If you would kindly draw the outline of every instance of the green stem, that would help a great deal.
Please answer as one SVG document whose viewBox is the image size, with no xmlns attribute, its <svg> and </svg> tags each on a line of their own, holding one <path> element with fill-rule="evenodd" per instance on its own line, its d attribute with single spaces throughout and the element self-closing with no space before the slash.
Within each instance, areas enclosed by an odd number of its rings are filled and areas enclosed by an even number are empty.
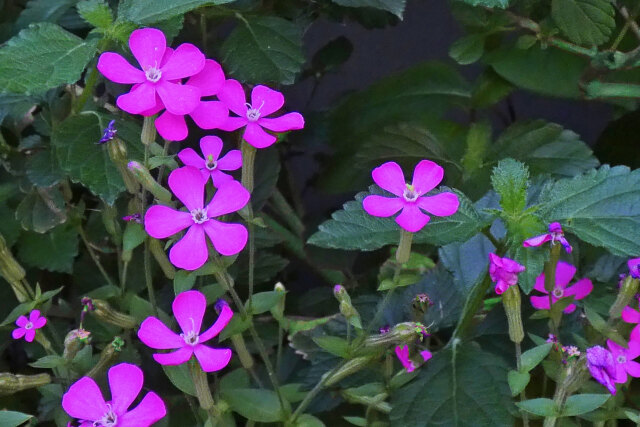
<svg viewBox="0 0 640 427">
<path fill-rule="evenodd" d="M 149 238 L 145 239 L 144 248 L 144 264 L 145 282 L 148 293 L 150 303 L 151 303 L 154 314 L 157 318 L 158 314 L 158 310 L 152 280 L 151 266 L 150 261 Z"/>
<path fill-rule="evenodd" d="M 454 331 L 450 342 L 454 342 L 454 339 L 461 339 L 466 335 L 473 321 L 474 316 L 483 305 L 484 298 L 491 284 L 490 276 L 486 274 L 483 280 L 479 282 L 473 287 L 466 300 L 463 309 L 462 314 Z"/>
<path fill-rule="evenodd" d="M 255 254 L 255 250 L 254 215 L 251 199 L 247 204 L 245 208 L 247 212 L 248 221 L 247 222 L 249 234 L 249 254 L 248 277 L 248 310 L 251 311 L 254 286 Z M 257 149 L 243 140 L 241 143 L 242 159 L 242 185 L 252 194 L 254 185 L 254 174 L 255 158 Z"/>
<path fill-rule="evenodd" d="M 349 360 L 342 362 L 332 369 L 323 375 L 316 385 L 306 394 L 304 398 L 293 413 L 290 420 L 292 423 L 295 422 L 296 418 L 302 414 L 303 412 L 313 400 L 322 390 L 324 386 L 327 379 L 331 377 L 343 367 Z"/>
<path fill-rule="evenodd" d="M 304 233 L 304 225 L 294 210 L 280 191 L 276 187 L 271 197 L 272 205 L 275 211 L 279 213 L 281 218 L 285 221 L 290 228 L 298 236 L 302 236 Z"/>
<path fill-rule="evenodd" d="M 110 286 L 116 287 L 115 283 L 112 280 L 102 265 L 98 257 L 91 246 L 85 233 L 82 226 L 77 226 L 78 232 L 90 256 L 100 272 Z"/>
<path fill-rule="evenodd" d="M 559 244 L 552 244 L 550 252 L 550 259 L 545 264 L 544 268 L 545 280 L 544 284 L 549 296 L 550 310 L 550 329 L 553 334 L 557 336 L 558 334 L 558 329 L 561 321 L 562 313 L 555 315 L 552 309 L 553 299 L 552 301 L 553 291 L 556 285 L 556 270 L 562 246 Z"/>
<path fill-rule="evenodd" d="M 196 392 L 200 407 L 208 413 L 212 425 L 217 425 L 217 421 L 220 417 L 219 411 L 214 402 L 213 397 L 208 382 L 207 373 L 203 371 L 198 363 L 193 360 L 189 361 L 189 369 Z"/>
<path fill-rule="evenodd" d="M 89 98 L 93 93 L 94 88 L 98 80 L 99 75 L 96 66 L 94 65 L 88 75 L 85 82 L 85 86 L 81 95 L 77 98 L 75 103 L 73 107 L 74 112 L 80 112 L 84 106 Z"/>
<path fill-rule="evenodd" d="M 515 345 L 516 358 L 517 370 L 520 371 L 521 369 L 521 356 L 522 358 L 521 346 L 519 342 L 516 342 Z M 523 427 L 529 427 L 528 415 L 525 411 L 521 411 L 523 423 Z M 519 396 L 521 402 L 526 400 L 525 390 L 523 389 Z"/>
</svg>

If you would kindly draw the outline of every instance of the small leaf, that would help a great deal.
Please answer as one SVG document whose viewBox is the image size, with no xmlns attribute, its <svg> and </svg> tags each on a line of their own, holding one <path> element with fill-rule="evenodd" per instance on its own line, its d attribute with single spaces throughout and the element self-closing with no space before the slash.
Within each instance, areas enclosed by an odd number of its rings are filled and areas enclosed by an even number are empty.
<svg viewBox="0 0 640 427">
<path fill-rule="evenodd" d="M 524 164 L 513 159 L 508 158 L 499 162 L 493 170 L 491 177 L 491 182 L 494 189 L 500 196 L 500 204 L 506 214 L 513 215 L 518 215 L 524 210 L 526 203 L 527 190 L 529 183 L 529 173 L 528 168 Z"/>
<path fill-rule="evenodd" d="M 543 361 L 550 351 L 552 347 L 553 343 L 545 343 L 545 344 L 535 347 L 524 352 L 521 356 L 521 372 L 528 372 L 535 368 L 539 363 Z"/>
<path fill-rule="evenodd" d="M 167 377 L 173 385 L 181 391 L 192 396 L 197 396 L 194 384 L 190 374 L 188 364 L 184 363 L 180 365 L 171 366 L 169 365 L 161 365 Z"/>
<path fill-rule="evenodd" d="M 516 406 L 525 411 L 530 413 L 544 417 L 557 417 L 558 413 L 555 406 L 553 400 L 545 398 L 538 398 L 520 402 L 516 402 Z"/>
<path fill-rule="evenodd" d="M 144 242 L 147 237 L 147 235 L 142 225 L 132 221 L 127 223 L 124 231 L 122 240 L 123 244 L 123 251 L 131 251 L 137 247 Z"/>
<path fill-rule="evenodd" d="M 0 424 L 4 427 L 16 427 L 20 426 L 26 422 L 34 416 L 19 412 L 4 410 L 0 410 Z"/>
<path fill-rule="evenodd" d="M 219 5 L 231 2 L 232 0 L 153 0 L 152 6 L 148 0 L 126 0 L 121 2 L 118 11 L 118 20 L 123 20 L 145 25 L 154 24 L 186 13 L 199 7 L 207 5 Z"/>
<path fill-rule="evenodd" d="M 602 406 L 612 396 L 609 394 L 580 394 L 578 395 L 573 395 L 568 398 L 567 399 L 560 416 L 568 417 L 581 415 L 594 410 Z"/>
<path fill-rule="evenodd" d="M 449 49 L 449 56 L 461 65 L 466 65 L 471 64 L 477 61 L 482 57 L 484 50 L 485 36 L 482 34 L 473 34 L 466 36 L 459 39 L 454 42 Z"/>
<path fill-rule="evenodd" d="M 196 282 L 197 274 L 186 270 L 178 270 L 175 274 L 174 278 L 174 282 L 173 286 L 175 295 L 177 295 L 182 292 L 192 289 Z"/>
<path fill-rule="evenodd" d="M 284 421 L 287 415 L 281 412 L 278 397 L 274 391 L 265 389 L 258 389 L 243 388 L 239 389 L 233 389 L 232 392 L 221 393 L 223 398 L 229 405 L 233 411 L 252 421 L 263 422 L 267 423 L 272 422 Z"/>
<path fill-rule="evenodd" d="M 282 300 L 284 293 L 277 291 L 268 291 L 264 292 L 257 293 L 252 296 L 251 313 L 254 315 L 261 314 L 268 311 Z M 247 300 L 246 307 L 248 311 L 249 306 Z"/>
<path fill-rule="evenodd" d="M 317 337 L 313 337 L 313 341 L 319 346 L 326 351 L 330 353 L 339 357 L 346 358 L 348 351 L 349 347 L 348 342 L 344 339 L 339 337 L 331 336 L 321 336 Z"/>
<path fill-rule="evenodd" d="M 66 359 L 60 356 L 56 355 L 48 355 L 40 358 L 34 362 L 30 363 L 29 365 L 35 368 L 42 368 L 49 369 L 56 368 L 62 366 L 66 363 Z"/>
<path fill-rule="evenodd" d="M 513 370 L 508 372 L 507 379 L 511 390 L 512 396 L 516 396 L 524 390 L 528 384 L 530 380 L 530 376 L 528 372 L 520 372 Z"/>
<path fill-rule="evenodd" d="M 405 6 L 406 0 L 332 0 L 332 2 L 341 6 L 358 8 L 363 7 L 373 8 L 387 11 L 395 15 L 399 18 L 402 19 Z"/>
<path fill-rule="evenodd" d="M 367 425 L 367 421 L 366 419 L 362 417 L 350 416 L 343 416 L 344 419 L 351 424 L 357 426 L 361 427 L 365 427 Z"/>
<path fill-rule="evenodd" d="M 107 29 L 113 24 L 113 15 L 109 6 L 105 0 L 81 0 L 76 6 L 79 15 L 87 22 L 93 26 L 100 29 Z"/>
</svg>

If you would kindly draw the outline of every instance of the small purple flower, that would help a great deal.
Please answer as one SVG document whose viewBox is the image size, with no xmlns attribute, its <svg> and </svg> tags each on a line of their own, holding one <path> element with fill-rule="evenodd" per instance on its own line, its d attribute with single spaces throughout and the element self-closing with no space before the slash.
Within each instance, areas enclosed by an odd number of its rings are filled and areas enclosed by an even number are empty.
<svg viewBox="0 0 640 427">
<path fill-rule="evenodd" d="M 21 315 L 15 322 L 18 327 L 17 329 L 13 330 L 12 335 L 13 339 L 19 339 L 24 337 L 27 342 L 32 342 L 34 339 L 36 334 L 36 330 L 45 326 L 47 322 L 46 318 L 40 316 L 40 310 L 34 310 L 30 312 L 28 319 L 25 315 Z"/>
<path fill-rule="evenodd" d="M 564 247 L 567 253 L 572 253 L 572 248 L 571 246 L 564 236 L 564 233 L 561 226 L 559 222 L 554 222 L 549 225 L 549 233 L 533 237 L 524 241 L 523 244 L 524 247 L 537 247 L 551 240 L 552 245 L 559 243 Z"/>
<path fill-rule="evenodd" d="M 614 382 L 616 375 L 616 366 L 612 353 L 601 346 L 594 346 L 586 350 L 587 366 L 593 378 L 608 389 L 612 395 L 616 395 L 616 388 Z"/>
<path fill-rule="evenodd" d="M 135 222 L 141 224 L 142 224 L 142 217 L 140 213 L 136 213 L 122 217 L 122 221 L 123 220 L 127 222 Z"/>
<path fill-rule="evenodd" d="M 222 140 L 216 136 L 206 136 L 200 139 L 200 147 L 204 158 L 200 157 L 192 148 L 185 148 L 178 153 L 178 156 L 185 165 L 198 168 L 202 173 L 203 177 L 208 180 L 210 176 L 214 187 L 218 188 L 222 183 L 233 180 L 233 177 L 223 172 L 236 170 L 242 167 L 242 155 L 240 150 L 231 150 L 224 156 L 219 158 L 223 145 Z"/>
<path fill-rule="evenodd" d="M 560 298 L 573 296 L 575 300 L 581 300 L 590 294 L 593 289 L 593 284 L 590 279 L 584 278 L 579 280 L 571 286 L 568 285 L 576 273 L 576 267 L 563 261 L 559 261 L 556 270 L 556 282 L 551 295 L 552 304 L 555 304 Z M 533 306 L 537 309 L 550 309 L 549 293 L 545 288 L 545 275 L 543 273 L 536 278 L 534 289 L 539 292 L 547 295 L 543 296 L 531 296 L 530 300 Z M 572 313 L 576 308 L 576 304 L 570 304 L 564 309 L 564 313 Z"/>
<path fill-rule="evenodd" d="M 563 346 L 562 349 L 563 352 L 567 354 L 568 357 L 575 357 L 580 356 L 581 352 L 579 350 L 576 346 Z"/>
<path fill-rule="evenodd" d="M 553 334 L 549 333 L 546 342 L 549 343 L 556 343 L 556 345 L 559 341 L 557 337 Z"/>
<path fill-rule="evenodd" d="M 502 258 L 493 253 L 489 253 L 490 263 L 489 272 L 492 281 L 496 282 L 495 291 L 499 296 L 511 286 L 517 284 L 518 280 L 518 274 L 526 270 L 526 268 L 522 265 L 511 259 L 504 257 Z"/>
<path fill-rule="evenodd" d="M 382 334 L 386 334 L 390 332 L 390 325 L 387 324 L 379 328 L 379 333 Z"/>
<path fill-rule="evenodd" d="M 104 129 L 102 137 L 99 141 L 98 144 L 103 144 L 110 141 L 115 137 L 117 133 L 117 129 L 115 129 L 115 120 L 111 120 L 106 128 Z"/>
<path fill-rule="evenodd" d="M 631 276 L 636 279 L 640 279 L 640 258 L 634 258 L 636 259 L 631 259 L 628 261 L 628 265 L 629 271 Z"/>
<path fill-rule="evenodd" d="M 633 377 L 640 377 L 640 363 L 634 361 L 632 360 L 640 356 L 640 342 L 634 341 L 632 340 L 628 342 L 628 349 L 622 346 L 609 339 L 607 341 L 607 345 L 613 357 L 616 368 L 616 374 L 614 380 L 617 383 L 623 383 L 627 381 L 627 374 Z"/>
<path fill-rule="evenodd" d="M 417 302 L 423 304 L 427 304 L 431 307 L 434 303 L 433 302 L 426 293 L 420 293 L 416 295 L 415 300 Z"/>
<path fill-rule="evenodd" d="M 395 351 L 398 358 L 401 363 L 407 372 L 413 372 L 418 366 L 414 361 L 410 359 L 409 354 L 409 349 L 407 345 L 402 346 L 396 346 Z M 420 352 L 420 354 L 425 362 L 429 360 L 433 356 L 428 350 L 424 350 Z"/>
</svg>

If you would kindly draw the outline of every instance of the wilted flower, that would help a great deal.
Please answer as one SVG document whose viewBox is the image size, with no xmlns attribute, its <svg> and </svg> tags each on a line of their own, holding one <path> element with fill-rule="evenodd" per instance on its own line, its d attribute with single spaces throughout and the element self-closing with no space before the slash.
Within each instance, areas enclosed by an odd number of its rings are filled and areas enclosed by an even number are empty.
<svg viewBox="0 0 640 427">
<path fill-rule="evenodd" d="M 396 162 L 387 162 L 371 171 L 374 182 L 383 189 L 390 192 L 396 196 L 391 198 L 378 195 L 369 195 L 363 201 L 363 208 L 368 214 L 378 217 L 388 217 L 402 211 L 394 220 L 405 230 L 411 232 L 419 232 L 430 220 L 430 216 L 423 213 L 422 210 L 436 216 L 451 216 L 458 210 L 459 204 L 458 196 L 451 192 L 444 192 L 431 196 L 424 196 L 442 181 L 444 174 L 443 168 L 434 162 L 422 159 L 414 169 L 412 184 L 406 184 L 402 169 Z"/>
<path fill-rule="evenodd" d="M 591 293 L 593 289 L 593 285 L 590 279 L 586 278 L 579 280 L 571 286 L 567 286 L 576 273 L 576 267 L 563 261 L 559 261 L 556 268 L 556 282 L 551 294 L 552 303 L 555 304 L 560 298 L 573 296 L 575 300 L 581 300 Z M 533 306 L 537 309 L 550 309 L 549 296 L 531 296 L 530 299 Z M 545 288 L 545 275 L 543 273 L 536 278 L 534 289 L 540 292 L 548 295 L 549 293 Z M 564 313 L 570 313 L 576 310 L 576 304 L 570 304 L 564 309 Z"/>
<path fill-rule="evenodd" d="M 231 150 L 223 157 L 219 158 L 223 145 L 222 140 L 216 136 L 206 136 L 200 139 L 200 147 L 204 158 L 200 157 L 192 148 L 185 148 L 178 153 L 178 156 L 185 165 L 196 167 L 202 172 L 203 177 L 208 180 L 210 176 L 214 187 L 218 187 L 223 183 L 234 179 L 233 177 L 221 171 L 230 171 L 239 169 L 242 165 L 242 155 L 240 150 Z"/>
<path fill-rule="evenodd" d="M 154 349 L 177 349 L 170 353 L 157 353 L 153 355 L 154 359 L 162 365 L 177 365 L 187 362 L 194 354 L 205 372 L 212 372 L 222 369 L 229 363 L 232 353 L 230 349 L 214 349 L 203 344 L 218 335 L 230 321 L 233 315 L 232 311 L 224 300 L 219 300 L 216 306 L 219 316 L 215 323 L 206 332 L 200 333 L 207 302 L 205 297 L 201 292 L 193 290 L 180 293 L 175 299 L 172 305 L 173 313 L 182 331 L 179 335 L 172 331 L 156 317 L 149 317 L 142 323 L 138 332 L 139 339 L 148 346 Z"/>
<path fill-rule="evenodd" d="M 557 337 L 553 334 L 549 333 L 546 342 L 549 343 L 558 343 L 559 341 Z"/>
<path fill-rule="evenodd" d="M 410 359 L 409 354 L 409 349 L 407 345 L 401 346 L 396 346 L 395 351 L 398 358 L 401 363 L 407 372 L 412 372 L 418 367 L 413 360 Z M 428 350 L 424 350 L 420 352 L 420 354 L 425 362 L 429 360 L 433 356 Z"/>
<path fill-rule="evenodd" d="M 126 363 L 121 363 L 110 368 L 108 372 L 108 379 L 111 392 L 111 400 L 107 402 L 95 381 L 87 375 L 75 382 L 63 396 L 61 405 L 70 417 L 80 420 L 80 427 L 148 427 L 164 417 L 166 413 L 166 408 L 164 403 L 156 393 L 148 392 L 134 409 L 128 410 L 142 389 L 144 378 L 142 370 L 137 366 Z"/>
<path fill-rule="evenodd" d="M 115 129 L 115 120 L 111 120 L 108 125 L 103 131 L 103 133 L 102 137 L 99 141 L 98 144 L 103 144 L 114 139 L 117 133 L 117 129 Z"/>
<path fill-rule="evenodd" d="M 390 325 L 387 324 L 379 328 L 379 333 L 381 334 L 385 334 L 389 333 L 391 328 Z"/>
<path fill-rule="evenodd" d="M 34 339 L 36 334 L 36 330 L 45 326 L 47 322 L 46 318 L 40 316 L 40 310 L 34 310 L 29 313 L 29 317 L 22 315 L 15 322 L 18 328 L 13 330 L 12 335 L 13 339 L 19 339 L 23 337 L 28 342 L 32 342 Z"/>
<path fill-rule="evenodd" d="M 122 221 L 123 220 L 127 222 L 135 222 L 141 224 L 142 224 L 142 217 L 140 213 L 136 213 L 122 217 Z"/>
<path fill-rule="evenodd" d="M 559 243 L 564 247 L 567 253 L 571 253 L 572 249 L 571 245 L 569 243 L 564 236 L 564 233 L 561 226 L 559 222 L 554 222 L 549 225 L 549 233 L 533 237 L 524 241 L 523 244 L 524 247 L 535 247 L 540 246 L 546 242 L 551 241 L 552 245 Z"/>
<path fill-rule="evenodd" d="M 604 386 L 614 395 L 616 394 L 616 388 L 613 380 L 616 378 L 616 366 L 613 355 L 606 349 L 600 346 L 593 346 L 595 347 L 588 348 L 586 352 L 587 366 L 593 378 Z"/>
<path fill-rule="evenodd" d="M 525 267 L 517 262 L 509 258 L 503 257 L 502 258 L 491 252 L 489 255 L 490 261 L 489 272 L 492 281 L 496 282 L 495 291 L 498 295 L 502 294 L 509 287 L 518 283 L 518 274 L 525 271 Z"/>
</svg>

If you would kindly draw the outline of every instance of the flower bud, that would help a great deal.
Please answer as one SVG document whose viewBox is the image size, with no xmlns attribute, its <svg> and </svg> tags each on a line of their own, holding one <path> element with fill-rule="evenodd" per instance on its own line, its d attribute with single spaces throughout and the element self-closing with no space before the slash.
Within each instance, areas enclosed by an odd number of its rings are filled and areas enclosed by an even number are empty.
<svg viewBox="0 0 640 427">
<path fill-rule="evenodd" d="M 51 383 L 52 380 L 49 374 L 44 373 L 33 375 L 18 375 L 11 373 L 0 373 L 0 395 L 8 395 L 25 390 L 42 386 Z"/>
<path fill-rule="evenodd" d="M 338 370 L 329 376 L 325 378 L 324 383 L 325 386 L 328 387 L 355 373 L 359 371 L 368 365 L 377 355 L 368 355 L 354 358 L 348 361 Z"/>
<path fill-rule="evenodd" d="M 10 284 L 20 302 L 25 302 L 28 298 L 28 294 L 21 281 L 25 278 L 25 271 L 20 264 L 16 261 L 8 247 L 2 235 L 0 235 L 0 276 L 4 277 L 6 281 Z"/>
<path fill-rule="evenodd" d="M 418 322 L 404 322 L 396 325 L 387 332 L 376 335 L 372 335 L 365 339 L 364 347 L 387 347 L 392 345 L 405 344 L 414 341 L 419 338 L 421 339 L 424 335 L 428 335 L 426 327 Z"/>
<path fill-rule="evenodd" d="M 426 293 L 418 293 L 414 298 L 412 302 L 412 310 L 418 319 L 421 319 L 427 312 L 429 307 L 433 306 L 433 302 Z"/>
<path fill-rule="evenodd" d="M 285 307 L 286 289 L 284 285 L 279 281 L 274 287 L 274 291 L 282 294 L 282 296 L 274 307 L 271 308 L 271 312 L 275 319 L 277 319 L 280 323 L 283 319 Z"/>
<path fill-rule="evenodd" d="M 138 322 L 131 316 L 120 312 L 112 308 L 106 301 L 98 299 L 92 299 L 92 301 L 94 308 L 93 312 L 97 318 L 107 323 L 126 329 L 133 329 L 138 326 Z"/>
<path fill-rule="evenodd" d="M 100 354 L 100 357 L 98 361 L 91 369 L 86 375 L 95 379 L 96 378 L 102 375 L 103 372 L 112 365 L 115 360 L 116 360 L 124 345 L 124 341 L 120 337 L 116 336 L 111 343 L 106 346 L 105 347 Z"/>
<path fill-rule="evenodd" d="M 518 286 L 510 286 L 502 295 L 502 300 L 508 322 L 509 334 L 510 340 L 515 343 L 519 343 L 523 341 L 524 335 L 521 313 L 521 300 L 520 291 Z"/>
<path fill-rule="evenodd" d="M 145 117 L 143 121 L 143 125 L 141 135 L 141 141 L 143 144 L 148 146 L 154 142 L 156 138 L 155 117 L 153 116 L 151 117 Z"/>
<path fill-rule="evenodd" d="M 86 345 L 90 343 L 91 339 L 89 331 L 79 328 L 70 331 L 66 336 L 64 340 L 64 346 L 63 357 L 68 360 L 72 360 L 79 351 Z"/>
<path fill-rule="evenodd" d="M 128 170 L 132 173 L 133 177 L 148 191 L 152 193 L 154 197 L 158 199 L 160 202 L 168 204 L 171 203 L 171 193 L 155 181 L 147 169 L 137 161 L 130 161 L 127 166 Z"/>
<path fill-rule="evenodd" d="M 615 319 L 620 318 L 622 311 L 631 301 L 635 296 L 638 291 L 640 280 L 629 274 L 622 282 L 617 297 L 609 311 L 610 318 Z"/>
</svg>

